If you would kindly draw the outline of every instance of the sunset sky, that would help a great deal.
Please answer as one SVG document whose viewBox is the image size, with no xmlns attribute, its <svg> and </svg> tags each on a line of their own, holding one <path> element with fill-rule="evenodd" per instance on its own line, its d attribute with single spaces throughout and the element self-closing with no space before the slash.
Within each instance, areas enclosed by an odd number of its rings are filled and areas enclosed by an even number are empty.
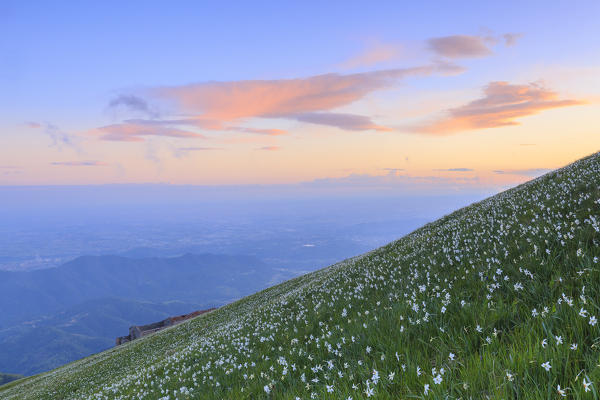
<svg viewBox="0 0 600 400">
<path fill-rule="evenodd" d="M 438 185 L 463 186 L 511 186 L 600 149 L 600 1 L 567 2 L 349 2 L 243 2 L 215 5 L 222 2 L 37 2 L 1 1 L 0 6 L 0 185 L 43 185 L 133 183 L 162 183 L 203 185 L 309 183 L 328 185 L 399 185 L 422 188 Z"/>
</svg>

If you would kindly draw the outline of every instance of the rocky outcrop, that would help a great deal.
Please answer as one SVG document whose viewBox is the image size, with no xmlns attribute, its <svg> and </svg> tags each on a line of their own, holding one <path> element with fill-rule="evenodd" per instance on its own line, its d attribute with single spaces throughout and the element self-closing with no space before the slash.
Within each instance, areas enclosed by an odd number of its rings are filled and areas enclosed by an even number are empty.
<svg viewBox="0 0 600 400">
<path fill-rule="evenodd" d="M 191 313 L 167 318 L 167 319 L 147 325 L 137 326 L 131 326 L 129 329 L 129 335 L 116 338 L 116 344 L 117 346 L 134 340 L 139 338 L 185 321 L 205 313 L 215 310 L 215 308 L 211 308 L 211 309 L 195 311 Z"/>
</svg>

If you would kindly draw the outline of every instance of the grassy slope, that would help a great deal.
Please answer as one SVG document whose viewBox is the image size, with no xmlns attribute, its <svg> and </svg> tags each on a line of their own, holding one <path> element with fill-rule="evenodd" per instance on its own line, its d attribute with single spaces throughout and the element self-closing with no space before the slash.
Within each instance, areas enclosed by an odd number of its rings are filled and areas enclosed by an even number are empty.
<svg viewBox="0 0 600 400">
<path fill-rule="evenodd" d="M 556 398 L 563 389 L 570 398 L 598 398 L 597 386 L 600 382 L 600 327 L 595 321 L 600 315 L 600 190 L 600 156 L 596 154 L 574 164 L 449 215 L 375 251 L 257 293 L 217 311 L 141 340 L 76 362 L 56 370 L 0 388 L 0 398 L 38 399 L 205 398 L 360 399 L 372 394 L 379 399 L 416 398 Z"/>
</svg>

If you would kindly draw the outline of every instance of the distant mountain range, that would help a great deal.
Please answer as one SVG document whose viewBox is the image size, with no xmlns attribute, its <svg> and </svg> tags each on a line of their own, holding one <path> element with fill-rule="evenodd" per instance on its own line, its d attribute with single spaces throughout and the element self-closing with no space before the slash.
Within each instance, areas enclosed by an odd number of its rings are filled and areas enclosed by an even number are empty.
<svg viewBox="0 0 600 400">
<path fill-rule="evenodd" d="M 5 384 L 21 378 L 24 377 L 21 375 L 0 373 L 0 385 L 4 385 Z"/>
<path fill-rule="evenodd" d="M 57 268 L 27 272 L 0 272 L 0 371 L 29 375 L 48 370 L 74 360 L 106 349 L 114 345 L 116 337 L 125 334 L 130 326 L 154 322 L 170 316 L 221 305 L 291 277 L 291 274 L 275 270 L 255 257 L 205 254 L 199 255 L 188 254 L 180 257 L 168 258 L 130 258 L 119 256 L 88 256 L 78 258 Z"/>
</svg>

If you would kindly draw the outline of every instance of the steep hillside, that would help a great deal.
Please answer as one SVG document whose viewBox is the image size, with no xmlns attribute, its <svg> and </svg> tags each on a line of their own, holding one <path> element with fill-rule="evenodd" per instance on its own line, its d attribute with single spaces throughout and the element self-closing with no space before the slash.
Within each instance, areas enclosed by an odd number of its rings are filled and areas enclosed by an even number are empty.
<svg viewBox="0 0 600 400">
<path fill-rule="evenodd" d="M 189 399 L 194 398 L 239 399 L 275 398 L 288 399 L 435 398 L 492 399 L 598 398 L 600 346 L 600 266 L 600 156 L 596 154 L 557 171 L 446 216 L 382 248 L 276 286 L 171 329 L 1 389 L 0 396 L 6 399 Z"/>
</svg>

